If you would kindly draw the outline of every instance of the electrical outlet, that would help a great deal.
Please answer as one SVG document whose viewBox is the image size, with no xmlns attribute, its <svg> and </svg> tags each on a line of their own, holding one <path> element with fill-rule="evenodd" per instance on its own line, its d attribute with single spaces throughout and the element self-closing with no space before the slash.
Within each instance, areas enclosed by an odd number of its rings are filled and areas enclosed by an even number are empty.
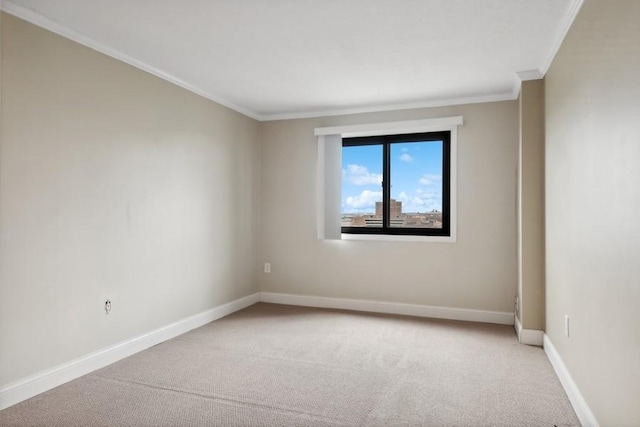
<svg viewBox="0 0 640 427">
<path fill-rule="evenodd" d="M 271 264 L 269 263 L 265 263 L 264 266 L 264 273 L 270 273 L 271 271 Z"/>
<path fill-rule="evenodd" d="M 109 314 L 111 310 L 112 306 L 112 304 L 110 300 L 108 298 L 105 302 L 104 307 L 104 311 L 105 309 L 106 314 Z"/>
<path fill-rule="evenodd" d="M 570 336 L 570 328 L 569 330 L 570 323 L 570 319 L 568 315 L 565 315 L 565 325 L 564 323 L 565 336 L 568 337 Z"/>
</svg>

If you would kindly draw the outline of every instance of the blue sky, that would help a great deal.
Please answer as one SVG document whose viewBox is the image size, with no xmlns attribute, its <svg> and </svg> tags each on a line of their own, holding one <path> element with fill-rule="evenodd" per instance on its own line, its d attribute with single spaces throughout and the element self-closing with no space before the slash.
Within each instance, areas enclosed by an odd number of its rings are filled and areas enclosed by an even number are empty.
<svg viewBox="0 0 640 427">
<path fill-rule="evenodd" d="M 436 141 L 429 142 L 395 143 L 391 145 L 391 198 L 403 202 L 403 212 L 426 212 L 435 209 L 442 211 L 442 142 Z M 375 202 L 382 200 L 381 182 L 382 178 L 382 145 L 343 147 L 342 154 L 342 213 L 375 213 Z"/>
</svg>

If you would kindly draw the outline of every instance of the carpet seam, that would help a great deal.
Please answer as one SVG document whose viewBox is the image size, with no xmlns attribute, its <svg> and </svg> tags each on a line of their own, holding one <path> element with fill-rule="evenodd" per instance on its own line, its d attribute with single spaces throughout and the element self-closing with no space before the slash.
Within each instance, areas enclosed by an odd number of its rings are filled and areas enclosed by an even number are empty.
<svg viewBox="0 0 640 427">
<path fill-rule="evenodd" d="M 285 409 L 278 407 L 243 401 L 230 398 L 210 396 L 200 393 L 155 385 L 133 381 L 130 381 L 107 377 L 99 375 L 94 375 L 98 379 L 120 383 L 137 385 L 143 387 L 147 387 L 153 389 L 200 397 L 204 399 L 226 402 L 253 407 L 262 409 L 275 410 L 285 414 L 293 413 L 299 415 L 305 415 L 311 418 L 315 418 L 327 421 L 346 423 L 345 425 L 358 426 L 358 424 L 351 423 L 340 418 L 334 418 L 295 410 Z"/>
</svg>

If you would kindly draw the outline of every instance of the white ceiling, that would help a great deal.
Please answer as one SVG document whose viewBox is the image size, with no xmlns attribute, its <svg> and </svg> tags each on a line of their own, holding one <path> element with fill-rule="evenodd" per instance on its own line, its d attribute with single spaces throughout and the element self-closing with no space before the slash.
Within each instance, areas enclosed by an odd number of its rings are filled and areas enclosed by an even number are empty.
<svg viewBox="0 0 640 427">
<path fill-rule="evenodd" d="M 519 79 L 538 78 L 544 75 L 583 0 L 171 0 L 4 0 L 2 4 L 5 11 L 99 50 L 257 119 L 265 120 L 510 99 L 517 97 Z"/>
</svg>

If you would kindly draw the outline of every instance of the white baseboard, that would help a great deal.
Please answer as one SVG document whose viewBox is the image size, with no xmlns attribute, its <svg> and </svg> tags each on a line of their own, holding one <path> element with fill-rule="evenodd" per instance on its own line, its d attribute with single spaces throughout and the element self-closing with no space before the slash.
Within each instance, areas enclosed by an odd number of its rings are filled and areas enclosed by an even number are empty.
<svg viewBox="0 0 640 427">
<path fill-rule="evenodd" d="M 544 333 L 544 350 L 554 369 L 575 411 L 577 416 L 583 427 L 599 427 L 599 423 L 590 409 L 571 376 L 560 356 L 548 336 Z"/>
<path fill-rule="evenodd" d="M 543 347 L 543 342 L 544 333 L 542 330 L 524 329 L 521 324 L 519 320 L 516 315 L 515 320 L 515 324 L 514 326 L 520 343 L 534 346 L 538 346 Z"/>
<path fill-rule="evenodd" d="M 408 315 L 413 316 L 491 323 L 509 325 L 514 325 L 514 313 L 476 310 L 411 304 L 374 301 L 300 295 L 265 292 L 260 292 L 260 302 L 323 308 L 328 308 L 391 314 Z"/>
<path fill-rule="evenodd" d="M 250 295 L 230 302 L 171 324 L 148 333 L 117 344 L 28 377 L 0 388 L 0 410 L 8 407 L 96 370 L 196 328 L 254 304 L 260 300 L 260 293 Z"/>
</svg>

